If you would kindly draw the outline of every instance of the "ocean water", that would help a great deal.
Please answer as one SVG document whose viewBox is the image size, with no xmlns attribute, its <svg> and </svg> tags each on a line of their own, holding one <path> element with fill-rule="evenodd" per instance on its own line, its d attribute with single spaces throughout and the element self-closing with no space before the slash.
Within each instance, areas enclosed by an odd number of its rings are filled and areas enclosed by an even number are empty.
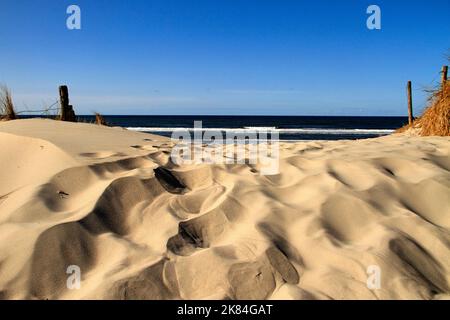
<svg viewBox="0 0 450 320">
<path fill-rule="evenodd" d="M 222 132 L 224 136 L 228 132 L 245 132 L 249 130 L 269 128 L 278 132 L 280 140 L 325 140 L 358 139 L 377 137 L 392 133 L 396 129 L 407 123 L 407 117 L 369 117 L 329 116 L 200 116 L 129 116 L 103 116 L 110 125 L 124 127 L 131 130 L 157 134 L 170 137 L 173 131 L 177 129 L 187 129 L 193 132 L 194 121 L 202 121 L 203 131 L 218 130 Z M 90 122 L 95 120 L 93 116 L 79 116 L 82 120 Z"/>
</svg>

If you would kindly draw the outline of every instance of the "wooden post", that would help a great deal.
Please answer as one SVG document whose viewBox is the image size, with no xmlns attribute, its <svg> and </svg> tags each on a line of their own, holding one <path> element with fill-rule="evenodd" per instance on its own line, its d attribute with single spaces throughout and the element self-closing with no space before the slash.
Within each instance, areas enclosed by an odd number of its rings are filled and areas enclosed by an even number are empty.
<svg viewBox="0 0 450 320">
<path fill-rule="evenodd" d="M 445 84 L 447 80 L 448 66 L 443 66 L 442 69 L 442 77 L 441 81 L 442 87 L 444 87 L 444 83 Z"/>
<path fill-rule="evenodd" d="M 69 105 L 69 98 L 68 87 L 64 85 L 63 85 L 59 87 L 60 103 L 60 120 L 63 121 L 70 121 L 75 122 L 76 118 L 72 105 Z"/>
<path fill-rule="evenodd" d="M 63 85 L 59 87 L 60 103 L 60 120 L 63 121 L 67 121 L 67 114 L 69 102 L 68 88 L 64 85 Z"/>
<path fill-rule="evenodd" d="M 407 90 L 408 108 L 408 117 L 409 125 L 412 125 L 413 119 L 413 115 L 412 100 L 411 83 L 411 81 L 408 81 L 407 86 Z"/>
</svg>

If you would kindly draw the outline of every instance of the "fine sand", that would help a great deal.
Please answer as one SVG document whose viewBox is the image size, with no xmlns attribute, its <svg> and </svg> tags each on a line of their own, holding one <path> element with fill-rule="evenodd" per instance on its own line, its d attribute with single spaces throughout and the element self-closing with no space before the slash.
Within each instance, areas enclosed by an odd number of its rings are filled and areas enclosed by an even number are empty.
<svg viewBox="0 0 450 320">
<path fill-rule="evenodd" d="M 87 124 L 36 119 L 0 122 L 0 299 L 393 299 L 444 299 L 450 297 L 450 137 L 414 137 L 402 135 L 355 141 L 325 141 L 280 143 L 280 175 L 260 176 L 258 165 L 242 164 L 205 164 L 176 166 L 170 161 L 171 141 L 162 137 Z M 81 273 L 80 289 L 67 288 L 68 266 L 79 266 Z M 380 288 L 366 286 L 374 267 L 380 271 Z"/>
</svg>

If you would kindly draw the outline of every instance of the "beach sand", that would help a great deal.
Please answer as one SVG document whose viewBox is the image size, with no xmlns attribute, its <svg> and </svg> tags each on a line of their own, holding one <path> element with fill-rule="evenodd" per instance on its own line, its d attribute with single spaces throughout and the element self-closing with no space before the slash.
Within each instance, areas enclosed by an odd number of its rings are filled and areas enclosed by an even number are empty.
<svg viewBox="0 0 450 320">
<path fill-rule="evenodd" d="M 34 119 L 0 122 L 0 299 L 366 299 L 450 299 L 450 138 L 395 135 L 373 139 L 349 141 L 284 142 L 280 144 L 280 174 L 271 176 L 258 174 L 258 166 L 245 164 L 223 164 L 173 165 L 169 158 L 173 144 L 168 138 L 89 124 Z M 68 288 L 69 266 L 78 266 L 81 273 L 80 289 Z M 368 285 L 375 275 L 379 286 Z"/>
</svg>

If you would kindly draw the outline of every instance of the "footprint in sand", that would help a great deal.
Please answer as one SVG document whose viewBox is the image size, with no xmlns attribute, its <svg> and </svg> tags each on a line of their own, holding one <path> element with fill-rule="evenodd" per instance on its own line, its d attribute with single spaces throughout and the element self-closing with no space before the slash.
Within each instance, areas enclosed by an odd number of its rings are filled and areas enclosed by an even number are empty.
<svg viewBox="0 0 450 320">
<path fill-rule="evenodd" d="M 131 145 L 133 146 L 129 146 L 132 148 L 144 151 L 157 151 L 158 149 L 159 148 L 152 145 Z"/>
<path fill-rule="evenodd" d="M 270 248 L 266 250 L 266 254 L 273 268 L 279 272 L 282 277 L 287 283 L 292 284 L 298 284 L 300 279 L 298 272 L 285 255 L 281 251 L 274 247 L 270 247 Z"/>
<path fill-rule="evenodd" d="M 232 265 L 228 273 L 228 278 L 232 298 L 239 300 L 260 300 L 267 299 L 272 294 L 276 287 L 276 281 L 273 272 L 269 263 L 262 261 L 239 263 Z"/>
<path fill-rule="evenodd" d="M 186 186 L 180 181 L 177 178 L 171 171 L 162 167 L 157 167 L 159 168 L 154 169 L 155 176 L 160 183 L 163 187 L 165 189 L 169 192 L 175 194 L 181 194 L 186 190 Z"/>
<path fill-rule="evenodd" d="M 199 217 L 180 222 L 178 234 L 169 239 L 167 243 L 167 248 L 174 253 L 178 255 L 187 256 L 193 254 L 197 248 L 209 248 L 213 242 L 217 240 L 228 230 L 229 222 L 225 215 L 220 211 L 213 211 Z"/>
<path fill-rule="evenodd" d="M 133 300 L 158 300 L 179 299 L 179 292 L 177 276 L 174 268 L 174 264 L 167 260 L 163 259 L 157 263 L 143 270 L 136 275 L 122 280 L 116 283 L 110 290 L 110 299 Z"/>
<path fill-rule="evenodd" d="M 117 157 L 124 156 L 127 154 L 115 152 L 109 151 L 101 151 L 99 152 L 91 152 L 83 153 L 79 154 L 80 156 L 88 158 L 97 159 L 104 159 L 112 157 Z"/>
</svg>

